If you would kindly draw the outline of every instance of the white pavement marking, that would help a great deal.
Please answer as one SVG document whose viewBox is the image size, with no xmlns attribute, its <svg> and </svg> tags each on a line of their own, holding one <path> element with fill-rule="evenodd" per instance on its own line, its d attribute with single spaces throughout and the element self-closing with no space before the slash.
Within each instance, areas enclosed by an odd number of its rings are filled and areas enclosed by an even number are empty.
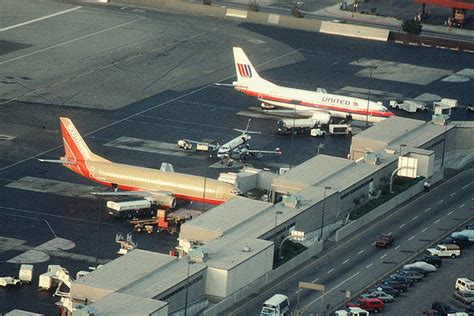
<svg viewBox="0 0 474 316">
<path fill-rule="evenodd" d="M 346 260 L 342 262 L 343 265 L 347 263 L 349 260 L 350 259 L 346 259 Z"/>
<path fill-rule="evenodd" d="M 327 295 L 331 293 L 338 288 L 358 275 L 361 272 L 356 272 L 351 276 L 337 285 L 333 288 L 324 294 Z M 319 300 L 322 299 L 322 296 L 321 296 L 316 299 L 312 301 L 308 304 L 308 308 L 310 306 Z"/>
<path fill-rule="evenodd" d="M 425 232 L 428 228 L 424 228 L 421 232 Z"/>
<path fill-rule="evenodd" d="M 333 269 L 331 269 L 326 273 L 329 274 L 335 270 Z"/>
<path fill-rule="evenodd" d="M 459 206 L 459 208 L 463 208 L 465 206 L 464 202 L 463 204 Z"/>
<path fill-rule="evenodd" d="M 429 208 L 424 211 L 425 213 L 430 211 L 431 209 L 431 207 Z"/>
<path fill-rule="evenodd" d="M 399 245 L 394 248 L 395 249 L 401 248 L 400 247 L 400 245 Z"/>
<path fill-rule="evenodd" d="M 406 224 L 402 224 L 398 227 L 400 228 L 404 227 Z"/>
<path fill-rule="evenodd" d="M 457 193 L 453 192 L 454 193 L 450 194 L 451 197 L 455 195 Z"/>
<path fill-rule="evenodd" d="M 434 222 L 435 224 L 439 223 L 440 219 L 438 219 Z"/>
<path fill-rule="evenodd" d="M 115 29 L 122 27 L 126 25 L 141 21 L 141 20 L 145 19 L 145 17 L 141 17 L 141 18 L 127 22 L 99 31 L 86 35 L 70 40 L 42 49 L 23 55 L 19 56 L 0 62 L 0 66 L 1 65 L 14 61 L 21 59 L 38 54 L 44 52 L 51 50 L 58 47 L 64 46 L 71 43 L 90 37 L 109 31 Z"/>
<path fill-rule="evenodd" d="M 356 254 L 359 255 L 363 253 L 365 251 L 363 250 L 360 251 Z"/>
<path fill-rule="evenodd" d="M 102 187 L 98 187 L 78 184 L 60 181 L 39 178 L 33 177 L 23 177 L 16 181 L 5 185 L 5 187 L 18 189 L 36 192 L 46 193 L 50 193 L 64 196 L 73 197 L 86 198 L 91 199 L 95 199 L 95 196 L 90 193 L 92 192 L 105 189 Z"/>
<path fill-rule="evenodd" d="M 415 238 L 416 237 L 412 236 L 407 240 L 409 241 Z"/>
<path fill-rule="evenodd" d="M 383 255 L 379 258 L 382 259 L 386 257 L 388 255 L 386 254 Z"/>
<path fill-rule="evenodd" d="M 462 189 L 466 189 L 467 187 L 471 185 L 472 182 L 470 182 L 470 183 L 462 187 Z"/>
<path fill-rule="evenodd" d="M 439 204 L 440 204 L 444 202 L 444 200 L 441 200 L 436 203 Z"/>
<path fill-rule="evenodd" d="M 6 31 L 12 29 L 19 27 L 37 22 L 43 20 L 50 18 L 67 13 L 74 11 L 83 7 L 79 6 L 78 6 L 67 10 L 62 11 L 49 15 L 35 19 L 21 23 L 7 27 L 0 29 L 0 32 Z"/>
<path fill-rule="evenodd" d="M 447 213 L 448 216 L 452 214 L 454 212 L 452 211 L 451 211 Z"/>
<path fill-rule="evenodd" d="M 312 280 L 312 283 L 314 283 L 318 281 L 319 279 L 320 278 L 315 278 L 317 279 Z"/>
<path fill-rule="evenodd" d="M 206 154 L 202 155 L 194 150 L 187 151 L 178 149 L 176 143 L 167 143 L 150 140 L 136 138 L 123 136 L 116 139 L 106 143 L 103 145 L 105 146 L 138 151 L 168 155 L 170 156 L 185 157 L 202 160 L 207 159 L 208 155 Z"/>
<path fill-rule="evenodd" d="M 373 264 L 372 263 L 366 266 L 367 269 L 371 267 Z"/>
<path fill-rule="evenodd" d="M 418 217 L 419 216 L 414 216 L 412 219 L 412 220 L 416 220 Z"/>
</svg>

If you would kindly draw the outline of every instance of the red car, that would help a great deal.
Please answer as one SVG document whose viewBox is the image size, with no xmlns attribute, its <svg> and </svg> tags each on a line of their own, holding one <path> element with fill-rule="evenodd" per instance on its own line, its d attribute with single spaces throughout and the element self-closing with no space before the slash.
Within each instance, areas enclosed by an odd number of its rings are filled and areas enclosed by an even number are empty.
<svg viewBox="0 0 474 316">
<path fill-rule="evenodd" d="M 377 298 L 360 298 L 353 302 L 347 303 L 347 307 L 358 307 L 363 309 L 367 311 L 376 313 L 379 311 L 383 310 L 384 306 L 384 305 L 383 301 Z"/>
<path fill-rule="evenodd" d="M 376 242 L 376 247 L 378 247 L 387 248 L 391 246 L 394 240 L 394 238 L 392 234 L 382 234 L 378 240 Z"/>
</svg>

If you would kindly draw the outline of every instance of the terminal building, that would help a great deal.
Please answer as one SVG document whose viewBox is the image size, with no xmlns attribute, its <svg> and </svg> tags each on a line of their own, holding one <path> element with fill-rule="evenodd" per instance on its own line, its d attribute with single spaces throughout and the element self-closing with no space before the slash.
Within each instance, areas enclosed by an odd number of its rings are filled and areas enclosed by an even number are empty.
<svg viewBox="0 0 474 316">
<path fill-rule="evenodd" d="M 134 250 L 72 283 L 70 295 L 73 304 L 94 307 L 97 315 L 115 313 L 121 305 L 126 311 L 126 302 L 138 302 L 130 312 L 139 315 L 162 315 L 176 313 L 196 314 L 213 315 L 219 314 L 320 252 L 325 240 L 338 241 L 368 221 L 350 221 L 350 213 L 378 197 L 394 178 L 396 169 L 404 169 L 398 164 L 401 156 L 417 160 L 417 179 L 407 191 L 400 194 L 395 202 L 387 202 L 386 211 L 423 190 L 423 181 L 434 183 L 442 179 L 445 168 L 460 168 L 474 161 L 474 122 L 456 122 L 441 124 L 397 117 L 392 117 L 353 137 L 348 159 L 323 155 L 318 155 L 280 175 L 260 170 L 250 169 L 228 176 L 229 181 L 235 181 L 244 192 L 251 187 L 269 191 L 264 201 L 238 197 L 216 207 L 182 225 L 179 237 L 180 258 L 141 250 Z M 304 232 L 306 240 L 302 243 L 307 249 L 293 257 L 281 260 L 283 244 L 289 239 L 292 231 Z M 377 209 L 368 214 L 373 219 L 377 214 Z"/>
</svg>

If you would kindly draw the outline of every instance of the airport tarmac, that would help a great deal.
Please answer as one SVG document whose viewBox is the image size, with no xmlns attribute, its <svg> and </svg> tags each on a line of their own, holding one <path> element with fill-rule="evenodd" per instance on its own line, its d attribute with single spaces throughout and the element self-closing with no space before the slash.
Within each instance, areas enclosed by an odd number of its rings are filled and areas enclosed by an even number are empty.
<svg viewBox="0 0 474 316">
<path fill-rule="evenodd" d="M 0 314 L 16 308 L 47 314 L 57 312 L 51 293 L 39 292 L 36 287 L 39 274 L 45 272 L 48 264 L 61 264 L 74 275 L 78 271 L 116 258 L 119 246 L 115 242 L 115 233 L 132 231 L 132 227 L 124 221 L 111 218 L 106 214 L 105 200 L 87 194 L 97 186 L 57 164 L 41 164 L 36 158 L 56 159 L 63 154 L 58 116 L 71 117 L 93 151 L 116 162 L 156 168 L 163 162 L 172 162 L 176 171 L 217 178 L 219 172 L 234 171 L 198 154 L 179 151 L 174 145 L 180 138 L 227 140 L 237 135 L 233 128 L 244 128 L 250 116 L 252 129 L 262 132 L 252 138 L 251 147 L 268 150 L 280 147 L 284 153 L 280 158 L 266 157 L 254 164 L 276 168 L 299 164 L 316 154 L 318 144 L 325 143 L 322 153 L 345 157 L 350 146 L 350 137 L 312 138 L 308 136 L 280 136 L 275 133 L 277 118 L 269 118 L 254 110 L 260 103 L 225 86 L 215 86 L 214 82 L 231 83 L 234 78 L 232 46 L 243 47 L 262 75 L 275 83 L 305 89 L 323 87 L 332 92 L 365 97 L 386 100 L 394 96 L 415 98 L 423 95 L 431 98 L 435 95 L 458 98 L 463 106 L 468 102 L 472 78 L 469 54 L 334 37 L 318 34 L 202 17 L 192 17 L 165 12 L 126 8 L 109 8 L 53 2 L 10 1 L 0 3 L 0 8 L 9 18 L 1 21 L 0 64 L 2 68 L 0 103 L 0 180 L 0 270 L 3 277 L 17 275 L 20 262 L 35 262 L 35 282 L 15 288 L 0 288 Z M 166 253 L 177 244 L 176 237 L 166 234 L 132 235 L 139 248 Z M 442 80 L 460 71 L 465 81 L 456 82 Z M 455 118 L 470 119 L 462 108 L 454 113 Z M 199 210 L 201 205 L 191 206 Z"/>
</svg>

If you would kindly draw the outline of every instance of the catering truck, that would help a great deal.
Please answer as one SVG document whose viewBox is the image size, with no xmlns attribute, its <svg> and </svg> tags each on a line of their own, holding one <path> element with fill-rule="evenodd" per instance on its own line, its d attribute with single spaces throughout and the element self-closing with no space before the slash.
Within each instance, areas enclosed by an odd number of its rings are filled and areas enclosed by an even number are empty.
<svg viewBox="0 0 474 316">
<path fill-rule="evenodd" d="M 318 111 L 314 112 L 312 116 L 308 118 L 302 118 L 298 119 L 294 118 L 289 118 L 281 119 L 277 121 L 277 132 L 280 134 L 299 134 L 310 133 L 311 129 L 323 125 L 329 124 L 331 117 L 330 112 Z"/>
<path fill-rule="evenodd" d="M 134 217 L 146 215 L 153 215 L 154 211 L 152 207 L 154 203 L 154 201 L 145 198 L 140 200 L 126 201 L 117 202 L 113 201 L 107 201 L 107 206 L 109 214 L 115 217 L 124 218 L 128 218 L 130 219 Z"/>
</svg>

